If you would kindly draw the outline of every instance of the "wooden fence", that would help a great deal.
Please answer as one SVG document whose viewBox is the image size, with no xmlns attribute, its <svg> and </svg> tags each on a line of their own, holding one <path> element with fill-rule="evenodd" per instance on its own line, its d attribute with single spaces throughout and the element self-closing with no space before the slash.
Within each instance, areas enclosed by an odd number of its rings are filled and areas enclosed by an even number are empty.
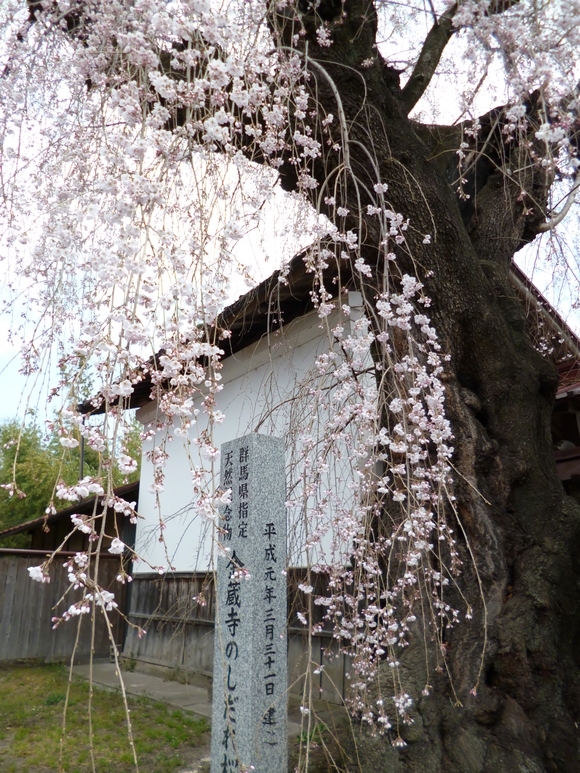
<svg viewBox="0 0 580 773">
<path fill-rule="evenodd" d="M 122 653 L 127 658 L 147 664 L 182 671 L 199 677 L 198 681 L 211 680 L 213 668 L 214 592 L 213 576 L 199 573 L 174 573 L 161 577 L 157 574 L 141 574 L 135 576 L 129 588 L 128 608 L 127 613 L 130 622 L 148 631 L 141 639 L 134 628 L 128 628 Z M 203 598 L 202 604 L 196 603 L 193 598 Z"/>
<path fill-rule="evenodd" d="M 173 573 L 162 576 L 150 573 L 135 575 L 128 589 L 127 614 L 130 622 L 145 629 L 147 634 L 140 639 L 135 628 L 127 628 L 123 649 L 123 656 L 137 665 L 169 669 L 181 673 L 191 681 L 209 685 L 213 671 L 215 599 L 213 574 L 200 573 Z M 338 652 L 338 645 L 328 627 L 308 639 L 307 632 L 298 620 L 297 612 L 302 611 L 297 585 L 304 580 L 302 569 L 289 569 L 288 576 L 288 644 L 289 692 L 301 695 L 304 688 L 305 673 L 309 668 L 317 698 L 340 704 L 348 690 L 349 659 Z M 316 592 L 323 596 L 326 592 L 326 581 L 319 574 Z M 314 623 L 322 623 L 323 608 L 316 605 Z"/>
<path fill-rule="evenodd" d="M 70 658 L 74 648 L 80 620 L 81 628 L 74 660 L 87 660 L 92 646 L 95 656 L 105 656 L 109 654 L 110 642 L 104 617 L 101 611 L 97 610 L 94 644 L 92 640 L 91 615 L 87 614 L 70 620 L 52 630 L 51 617 L 60 614 L 81 597 L 81 590 L 71 590 L 55 611 L 55 607 L 69 588 L 67 572 L 62 566 L 74 553 L 67 552 L 56 557 L 49 570 L 50 583 L 40 583 L 29 579 L 28 567 L 40 565 L 47 557 L 46 551 L 32 550 L 0 549 L 0 661 L 31 658 L 49 661 Z M 119 557 L 107 554 L 101 556 L 99 584 L 103 587 L 112 591 L 120 608 L 124 609 L 125 587 L 115 582 L 119 567 Z M 122 643 L 123 619 L 115 612 L 109 613 L 116 644 Z"/>
</svg>

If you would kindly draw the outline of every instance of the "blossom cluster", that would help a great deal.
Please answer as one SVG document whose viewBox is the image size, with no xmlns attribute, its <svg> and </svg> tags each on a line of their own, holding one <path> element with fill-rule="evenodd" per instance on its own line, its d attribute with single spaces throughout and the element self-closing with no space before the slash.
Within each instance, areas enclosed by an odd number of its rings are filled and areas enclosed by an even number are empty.
<svg viewBox="0 0 580 773">
<path fill-rule="evenodd" d="M 393 289 L 355 308 L 333 302 L 329 311 L 319 315 L 329 324 L 329 349 L 320 354 L 305 384 L 296 391 L 308 396 L 295 398 L 309 405 L 296 413 L 304 417 L 305 424 L 293 424 L 292 496 L 288 502 L 291 520 L 304 524 L 294 548 L 298 555 L 306 551 L 313 572 L 328 577 L 328 592 L 313 597 L 313 609 L 299 613 L 299 620 L 317 631 L 326 625 L 352 660 L 350 707 L 381 734 L 400 722 L 409 722 L 412 699 L 398 689 L 369 705 L 370 685 L 376 682 L 382 662 L 393 668 L 393 684 L 397 685 L 400 653 L 419 624 L 436 640 L 440 626 L 454 626 L 461 615 L 445 598 L 450 579 L 462 570 L 448 516 L 447 496 L 452 497 L 451 458 L 453 452 L 451 428 L 445 413 L 445 391 L 441 377 L 445 364 L 437 334 L 426 312 L 430 302 L 417 278 L 398 272 L 396 259 L 388 263 Z M 313 274 L 319 268 L 315 251 L 306 258 Z M 318 259 L 325 263 L 333 258 L 330 248 L 324 246 Z M 315 607 L 323 608 L 323 623 L 312 623 Z M 313 583 L 302 583 L 299 588 L 306 597 L 313 593 Z M 332 297 L 329 292 L 319 288 L 317 298 Z M 448 568 L 444 571 L 439 557 L 445 553 Z"/>
</svg>

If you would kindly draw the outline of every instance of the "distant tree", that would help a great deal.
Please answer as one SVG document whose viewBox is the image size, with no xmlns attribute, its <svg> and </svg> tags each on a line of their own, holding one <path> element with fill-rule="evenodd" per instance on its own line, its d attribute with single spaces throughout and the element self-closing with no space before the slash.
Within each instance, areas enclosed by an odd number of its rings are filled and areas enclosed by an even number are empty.
<svg viewBox="0 0 580 773">
<path fill-rule="evenodd" d="M 27 427 L 21 430 L 18 420 L 9 420 L 0 425 L 0 475 L 3 485 L 8 486 L 14 479 L 18 488 L 17 492 L 11 488 L 0 491 L 0 529 L 6 529 L 42 515 L 52 496 L 59 465 L 59 461 L 43 441 L 39 429 L 35 426 Z M 21 534 L 2 542 L 6 546 L 23 546 L 27 543 Z"/>
<path fill-rule="evenodd" d="M 61 481 L 70 486 L 80 479 L 80 445 L 74 448 L 65 448 L 60 444 L 57 432 L 53 430 L 45 437 L 37 425 L 22 426 L 16 418 L 0 424 L 0 514 L 0 531 L 42 516 L 54 496 L 56 482 Z M 134 421 L 129 423 L 128 429 L 123 438 L 123 446 L 129 456 L 140 461 L 140 425 Z M 83 476 L 98 477 L 103 474 L 99 467 L 99 453 L 86 445 L 83 451 Z M 134 472 L 126 474 L 114 465 L 112 474 L 114 486 L 138 480 L 140 472 L 139 464 Z M 27 545 L 27 539 L 20 534 L 2 541 L 3 546 L 18 547 Z M 55 504 L 57 508 L 68 506 L 69 502 L 56 499 Z"/>
</svg>

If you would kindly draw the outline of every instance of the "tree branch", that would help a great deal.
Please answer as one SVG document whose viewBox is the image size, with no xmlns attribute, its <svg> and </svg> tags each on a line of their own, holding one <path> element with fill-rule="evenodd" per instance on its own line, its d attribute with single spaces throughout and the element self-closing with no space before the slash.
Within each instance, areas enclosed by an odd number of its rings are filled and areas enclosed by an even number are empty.
<svg viewBox="0 0 580 773">
<path fill-rule="evenodd" d="M 429 85 L 431 81 L 446 46 L 453 35 L 459 28 L 454 26 L 453 19 L 459 7 L 457 1 L 441 15 L 429 32 L 423 44 L 418 60 L 408 81 L 402 91 L 402 101 L 408 115 L 415 106 Z M 488 16 L 501 14 L 518 4 L 520 0 L 492 0 L 483 15 Z"/>
<path fill-rule="evenodd" d="M 553 211 L 548 214 L 550 219 L 540 225 L 537 230 L 541 233 L 551 230 L 557 226 L 566 216 L 576 201 L 577 194 L 580 187 L 580 170 L 574 180 L 573 185 L 567 196 L 564 204 L 560 212 Z"/>
<path fill-rule="evenodd" d="M 453 19 L 458 7 L 455 2 L 439 19 L 430 30 L 425 40 L 417 62 L 412 73 L 401 94 L 404 107 L 407 115 L 413 109 L 427 88 L 434 74 L 444 50 L 456 29 L 453 25 Z"/>
</svg>

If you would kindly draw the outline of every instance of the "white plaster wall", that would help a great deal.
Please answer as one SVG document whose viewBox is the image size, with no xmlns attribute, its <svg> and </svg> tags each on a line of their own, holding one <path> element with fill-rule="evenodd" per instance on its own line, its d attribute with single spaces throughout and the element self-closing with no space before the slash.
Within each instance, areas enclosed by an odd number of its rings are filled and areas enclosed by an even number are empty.
<svg viewBox="0 0 580 773">
<path fill-rule="evenodd" d="M 224 387 L 217 397 L 217 406 L 225 415 L 225 421 L 214 429 L 213 438 L 215 446 L 253 431 L 284 437 L 287 442 L 287 464 L 291 463 L 293 440 L 291 430 L 299 424 L 316 423 L 316 417 L 306 415 L 310 405 L 307 394 L 308 375 L 318 355 L 329 349 L 328 336 L 320 327 L 320 318 L 313 312 L 286 325 L 282 334 L 277 334 L 250 346 L 223 360 L 222 381 Z M 137 526 L 136 549 L 151 565 L 173 566 L 176 571 L 203 571 L 211 568 L 213 544 L 212 523 L 191 512 L 191 503 L 194 496 L 191 469 L 202 465 L 208 467 L 208 459 L 200 459 L 198 448 L 175 435 L 173 441 L 167 444 L 169 458 L 166 465 L 164 490 L 157 496 L 150 490 L 153 482 L 153 467 L 146 454 L 158 439 L 144 443 L 141 478 L 139 512 L 142 517 Z M 330 549 L 331 538 L 329 533 L 323 537 L 322 544 L 307 556 L 303 549 L 307 527 L 297 511 L 290 513 L 289 534 L 289 564 L 295 566 L 323 560 L 323 552 Z M 354 474 L 350 462 L 332 458 L 322 476 L 326 486 L 346 502 L 350 496 L 348 485 Z M 151 403 L 138 410 L 137 417 L 145 426 L 156 418 L 156 403 Z M 348 300 L 354 319 L 360 304 L 359 293 L 350 293 Z M 165 545 L 159 541 L 159 512 L 166 525 L 164 531 Z M 206 428 L 206 415 L 200 412 L 197 423 L 197 432 Z M 135 573 L 152 571 L 146 563 L 135 563 Z M 216 488 L 219 483 L 219 458 L 215 463 L 213 472 Z M 205 483 L 212 485 L 211 474 Z M 333 326 L 333 319 L 328 319 L 329 327 Z M 343 491 L 336 491 L 337 485 L 343 487 Z M 311 501 L 305 496 L 304 504 Z M 192 426 L 191 437 L 196 430 Z"/>
</svg>

